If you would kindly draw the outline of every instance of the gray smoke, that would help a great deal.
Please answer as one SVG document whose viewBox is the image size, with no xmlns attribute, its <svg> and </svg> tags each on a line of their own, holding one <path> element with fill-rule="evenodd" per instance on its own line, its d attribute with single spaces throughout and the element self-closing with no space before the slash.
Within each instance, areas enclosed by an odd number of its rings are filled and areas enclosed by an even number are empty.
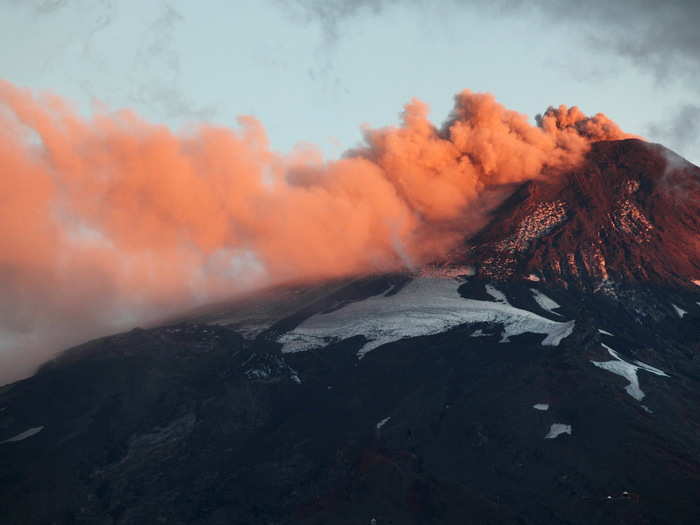
<svg viewBox="0 0 700 525">
<path fill-rule="evenodd" d="M 667 121 L 650 125 L 648 133 L 651 136 L 660 137 L 674 143 L 678 148 L 683 149 L 698 145 L 700 134 L 700 106 L 688 104 L 679 108 L 677 112 Z"/>
</svg>

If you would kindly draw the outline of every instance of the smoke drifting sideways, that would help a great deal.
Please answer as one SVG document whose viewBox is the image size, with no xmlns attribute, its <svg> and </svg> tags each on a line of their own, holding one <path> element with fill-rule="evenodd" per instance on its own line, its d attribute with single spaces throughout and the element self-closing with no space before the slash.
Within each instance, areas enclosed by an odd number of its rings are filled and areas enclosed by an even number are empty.
<svg viewBox="0 0 700 525">
<path fill-rule="evenodd" d="M 263 126 L 252 117 L 242 117 L 236 130 L 206 124 L 182 133 L 145 121 L 131 111 L 98 111 L 89 118 L 81 117 L 57 95 L 34 93 L 0 80 L 0 220 L 4 231 L 0 238 L 0 384 L 31 374 L 37 365 L 65 347 L 93 337 L 148 323 L 180 311 L 275 283 L 320 279 L 413 267 L 445 256 L 483 225 L 495 195 L 510 191 L 512 184 L 557 173 L 579 163 L 593 141 L 628 137 L 602 113 L 588 118 L 575 107 L 550 108 L 533 126 L 525 116 L 502 107 L 489 94 L 459 93 L 448 121 L 440 129 L 429 122 L 427 105 L 415 99 L 404 107 L 401 126 L 365 131 L 363 146 L 327 163 L 310 147 L 284 155 L 269 150 Z"/>
</svg>

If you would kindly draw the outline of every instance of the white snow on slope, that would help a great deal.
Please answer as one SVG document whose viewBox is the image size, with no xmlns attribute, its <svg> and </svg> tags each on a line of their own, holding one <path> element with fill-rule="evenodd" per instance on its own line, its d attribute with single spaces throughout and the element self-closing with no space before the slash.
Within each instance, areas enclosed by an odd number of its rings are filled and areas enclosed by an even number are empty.
<svg viewBox="0 0 700 525">
<path fill-rule="evenodd" d="M 632 362 L 639 368 L 656 375 L 665 377 L 669 377 L 669 375 L 663 371 L 657 368 L 637 360 Z"/>
<path fill-rule="evenodd" d="M 504 294 L 493 286 L 486 284 L 485 287 L 486 293 L 489 295 L 497 302 L 505 304 L 509 304 L 505 294 Z"/>
<path fill-rule="evenodd" d="M 572 435 L 572 429 L 571 425 L 568 425 L 559 423 L 555 423 L 550 426 L 550 429 L 548 433 L 545 437 L 545 439 L 554 439 L 563 434 L 567 434 Z"/>
<path fill-rule="evenodd" d="M 531 287 L 531 291 L 535 300 L 541 308 L 548 312 L 561 317 L 561 314 L 555 312 L 552 310 L 560 307 L 559 304 L 538 290 Z"/>
<path fill-rule="evenodd" d="M 14 436 L 3 441 L 0 441 L 0 445 L 3 444 L 16 442 L 24 440 L 37 434 L 43 430 L 44 426 L 40 426 L 38 427 L 34 427 Z"/>
<path fill-rule="evenodd" d="M 575 321 L 555 322 L 528 311 L 516 308 L 505 302 L 483 301 L 462 298 L 456 290 L 462 283 L 456 279 L 432 278 L 415 278 L 396 294 L 389 296 L 375 296 L 359 302 L 355 302 L 328 313 L 314 315 L 302 323 L 295 329 L 281 336 L 279 340 L 283 345 L 282 352 L 289 353 L 309 350 L 322 347 L 330 343 L 355 336 L 364 336 L 367 340 L 357 354 L 361 359 L 366 353 L 382 345 L 405 338 L 437 334 L 459 325 L 467 323 L 497 323 L 503 325 L 504 333 L 501 342 L 507 342 L 509 337 L 529 332 L 547 335 L 542 345 L 556 346 L 573 331 Z M 492 287 L 490 293 L 505 301 L 505 296 L 499 291 Z"/>
<path fill-rule="evenodd" d="M 656 375 L 666 377 L 670 377 L 665 372 L 652 366 L 639 361 L 634 361 L 635 364 L 631 364 L 623 360 L 617 352 L 605 344 L 601 344 L 615 360 L 601 362 L 591 361 L 594 365 L 610 372 L 621 376 L 628 380 L 629 384 L 625 388 L 628 394 L 638 401 L 640 401 L 645 397 L 645 393 L 640 388 L 637 370 L 641 369 Z"/>
<path fill-rule="evenodd" d="M 676 305 L 672 303 L 673 308 L 681 319 L 687 314 L 687 311 L 684 310 Z"/>
<path fill-rule="evenodd" d="M 387 417 L 383 419 L 376 424 L 376 427 L 378 430 L 382 428 L 391 418 L 392 417 Z"/>
<path fill-rule="evenodd" d="M 611 333 L 607 331 L 602 329 L 598 329 L 598 332 L 604 335 L 606 335 L 614 337 L 614 334 Z"/>
<path fill-rule="evenodd" d="M 549 408 L 549 404 L 545 403 L 540 403 L 533 405 L 533 408 L 540 411 L 547 411 Z"/>
</svg>

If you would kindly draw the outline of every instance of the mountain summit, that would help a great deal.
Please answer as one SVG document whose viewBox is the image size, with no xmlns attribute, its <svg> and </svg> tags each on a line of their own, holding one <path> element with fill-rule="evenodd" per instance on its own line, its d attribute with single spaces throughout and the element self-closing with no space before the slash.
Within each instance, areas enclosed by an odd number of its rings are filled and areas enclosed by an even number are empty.
<svg viewBox="0 0 700 525">
<path fill-rule="evenodd" d="M 594 143 L 583 164 L 576 170 L 551 178 L 526 183 L 495 212 L 492 222 L 475 240 L 476 244 L 468 258 L 477 264 L 482 278 L 500 280 L 533 275 L 563 286 L 571 285 L 593 289 L 611 282 L 650 283 L 688 287 L 690 276 L 700 276 L 700 169 L 661 146 L 634 139 Z"/>
<path fill-rule="evenodd" d="M 342 524 L 695 524 L 700 521 L 700 194 L 700 170 L 660 146 L 633 140 L 595 142 L 580 167 L 525 183 L 493 212 L 492 221 L 450 262 L 413 271 L 276 287 L 227 304 L 215 305 L 160 326 L 113 335 L 67 350 L 28 379 L 0 388 L 0 514 L 7 523 L 42 524 Z"/>
</svg>

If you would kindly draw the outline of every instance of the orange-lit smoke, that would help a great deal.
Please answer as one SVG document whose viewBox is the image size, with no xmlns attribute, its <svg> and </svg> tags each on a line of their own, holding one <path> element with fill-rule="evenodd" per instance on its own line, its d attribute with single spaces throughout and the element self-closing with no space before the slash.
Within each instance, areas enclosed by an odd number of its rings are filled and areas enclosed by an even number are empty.
<svg viewBox="0 0 700 525">
<path fill-rule="evenodd" d="M 176 133 L 163 126 L 148 123 L 130 111 L 100 113 L 90 119 L 79 117 L 60 97 L 37 95 L 0 81 L 0 224 L 0 368 L 14 372 L 0 376 L 0 383 L 24 372 L 62 345 L 197 304 L 226 297 L 240 291 L 285 280 L 331 277 L 359 272 L 381 271 L 420 263 L 441 256 L 479 225 L 479 198 L 487 189 L 534 178 L 578 163 L 591 141 L 626 137 L 604 114 L 588 118 L 576 108 L 549 109 L 533 127 L 524 116 L 500 106 L 491 95 L 463 92 L 456 96 L 454 112 L 441 130 L 429 122 L 427 105 L 415 99 L 404 108 L 402 126 L 367 131 L 364 146 L 339 160 L 325 163 L 310 150 L 283 156 L 270 151 L 263 128 L 254 118 L 240 118 L 240 131 L 205 124 L 192 133 Z"/>
</svg>

